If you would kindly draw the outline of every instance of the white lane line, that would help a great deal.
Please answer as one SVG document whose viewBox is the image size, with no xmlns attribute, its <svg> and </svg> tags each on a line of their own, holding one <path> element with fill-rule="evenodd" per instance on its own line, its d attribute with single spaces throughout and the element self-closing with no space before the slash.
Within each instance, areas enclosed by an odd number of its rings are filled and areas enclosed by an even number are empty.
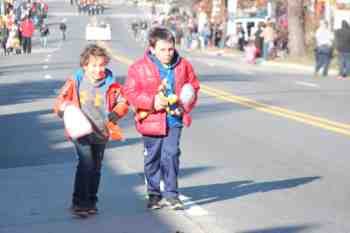
<svg viewBox="0 0 350 233">
<path fill-rule="evenodd" d="M 186 208 L 185 209 L 186 214 L 190 215 L 191 216 L 204 216 L 208 215 L 208 211 L 207 211 L 198 205 L 197 205 L 195 201 L 192 201 L 190 197 L 185 196 L 181 194 L 180 193 L 179 197 L 181 201 L 183 201 L 184 204 Z"/>
<path fill-rule="evenodd" d="M 44 69 L 48 69 L 48 65 L 44 65 L 43 68 Z"/>
<path fill-rule="evenodd" d="M 196 201 L 192 201 L 192 198 L 181 194 L 180 193 L 179 198 L 182 202 L 183 200 L 183 202 L 185 206 L 185 211 L 187 215 L 192 216 L 204 216 L 208 215 L 208 211 L 207 211 L 198 205 L 197 206 Z M 165 181 L 161 180 L 160 185 L 160 190 L 163 191 L 164 191 L 164 182 Z M 147 182 L 145 178 L 145 185 L 147 185 Z M 203 199 L 200 200 L 203 201 Z M 215 200 L 215 197 L 214 198 Z"/>
<path fill-rule="evenodd" d="M 298 81 L 296 83 L 297 85 L 301 85 L 315 88 L 319 88 L 320 86 L 317 84 L 312 83 L 308 82 Z"/>
<path fill-rule="evenodd" d="M 43 77 L 46 79 L 52 79 L 52 76 L 48 74 L 47 74 Z"/>
</svg>

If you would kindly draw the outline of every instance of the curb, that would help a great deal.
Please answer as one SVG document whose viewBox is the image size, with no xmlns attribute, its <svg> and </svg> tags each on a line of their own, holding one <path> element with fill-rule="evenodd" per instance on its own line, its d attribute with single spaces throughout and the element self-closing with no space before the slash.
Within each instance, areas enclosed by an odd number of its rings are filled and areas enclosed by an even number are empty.
<svg viewBox="0 0 350 233">
<path fill-rule="evenodd" d="M 260 64 L 259 65 L 259 66 L 270 67 L 276 67 L 283 68 L 300 70 L 310 72 L 314 73 L 314 68 L 315 69 L 313 65 L 303 65 L 294 63 L 282 62 L 271 61 L 267 61 Z M 211 56 L 221 57 L 230 58 L 240 58 L 244 56 L 242 54 L 238 54 L 222 51 L 224 50 L 212 51 L 202 51 L 198 50 L 196 51 L 192 51 L 192 53 L 204 53 Z M 333 68 L 334 69 L 329 69 L 328 75 L 337 75 L 338 71 L 337 70 Z"/>
</svg>

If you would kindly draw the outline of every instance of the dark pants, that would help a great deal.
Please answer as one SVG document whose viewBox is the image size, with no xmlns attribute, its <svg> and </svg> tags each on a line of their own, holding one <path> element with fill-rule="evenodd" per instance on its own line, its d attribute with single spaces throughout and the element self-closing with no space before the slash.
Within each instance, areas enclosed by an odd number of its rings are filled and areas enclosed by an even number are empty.
<svg viewBox="0 0 350 233">
<path fill-rule="evenodd" d="M 144 169 L 145 175 L 147 182 L 147 190 L 149 194 L 161 195 L 166 198 L 178 196 L 178 184 L 179 164 L 180 150 L 179 145 L 182 129 L 183 128 L 171 128 L 166 136 L 162 137 L 143 136 L 144 146 L 145 150 L 144 165 Z M 160 182 L 162 179 L 164 182 L 164 190 L 161 194 L 160 186 Z"/>
<path fill-rule="evenodd" d="M 93 207 L 96 203 L 98 201 L 97 194 L 100 182 L 101 174 L 101 170 L 102 162 L 106 145 L 104 144 L 90 144 L 83 138 L 76 141 L 74 141 L 75 148 L 78 158 L 78 163 L 75 176 L 74 188 L 73 197 L 73 205 L 81 207 Z"/>
<path fill-rule="evenodd" d="M 245 42 L 244 38 L 239 38 L 238 42 L 239 48 L 240 51 L 244 51 Z"/>
<path fill-rule="evenodd" d="M 66 31 L 65 30 L 61 30 L 62 34 L 62 39 L 63 41 L 66 40 Z"/>
<path fill-rule="evenodd" d="M 343 52 L 339 52 L 339 75 L 343 77 L 344 78 L 350 75 L 350 53 Z"/>
<path fill-rule="evenodd" d="M 316 63 L 315 70 L 315 74 L 319 74 L 318 73 L 323 66 L 323 70 L 322 74 L 323 76 L 327 76 L 328 75 L 328 71 L 332 56 L 332 49 L 329 47 L 324 47 L 320 46 L 322 47 L 317 48 L 315 52 L 315 57 Z"/>
<path fill-rule="evenodd" d="M 31 37 L 23 37 L 23 52 L 26 53 L 30 54 L 31 53 L 32 45 Z"/>
</svg>

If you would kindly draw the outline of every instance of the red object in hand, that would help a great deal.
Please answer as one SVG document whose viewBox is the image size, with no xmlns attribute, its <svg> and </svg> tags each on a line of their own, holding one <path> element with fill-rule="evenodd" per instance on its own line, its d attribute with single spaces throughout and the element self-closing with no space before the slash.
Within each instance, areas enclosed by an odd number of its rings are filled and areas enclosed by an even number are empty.
<svg viewBox="0 0 350 233">
<path fill-rule="evenodd" d="M 111 140 L 119 141 L 123 141 L 124 139 L 123 134 L 122 136 L 122 131 L 120 127 L 118 125 L 111 122 L 108 122 L 107 125 L 107 127 L 109 131 L 109 136 Z"/>
</svg>

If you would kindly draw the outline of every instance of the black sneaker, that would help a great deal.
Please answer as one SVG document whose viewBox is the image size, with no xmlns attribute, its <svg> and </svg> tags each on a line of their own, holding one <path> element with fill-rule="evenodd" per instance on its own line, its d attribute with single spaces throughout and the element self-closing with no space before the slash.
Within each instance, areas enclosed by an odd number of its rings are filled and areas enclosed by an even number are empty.
<svg viewBox="0 0 350 233">
<path fill-rule="evenodd" d="M 149 209 L 155 210 L 153 209 L 159 209 L 163 206 L 160 205 L 161 197 L 160 195 L 150 194 L 148 198 L 148 202 L 147 207 Z"/>
<path fill-rule="evenodd" d="M 171 198 L 167 198 L 166 197 L 165 202 L 171 209 L 176 210 L 184 210 L 184 205 L 182 201 L 177 197 L 173 197 Z"/>
<path fill-rule="evenodd" d="M 73 204 L 70 208 L 71 213 L 76 216 L 81 217 L 83 218 L 88 217 L 89 213 L 88 212 L 88 208 L 85 208 L 74 205 Z"/>
</svg>

